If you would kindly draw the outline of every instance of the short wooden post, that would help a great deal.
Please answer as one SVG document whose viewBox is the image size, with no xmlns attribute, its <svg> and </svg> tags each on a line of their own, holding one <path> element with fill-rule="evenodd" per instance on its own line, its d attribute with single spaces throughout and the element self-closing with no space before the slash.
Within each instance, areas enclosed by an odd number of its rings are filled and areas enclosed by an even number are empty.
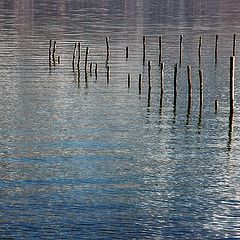
<svg viewBox="0 0 240 240">
<path fill-rule="evenodd" d="M 189 101 L 191 101 L 192 95 L 192 81 L 191 70 L 191 66 L 188 65 L 187 68 L 188 83 L 188 97 Z"/>
<path fill-rule="evenodd" d="M 143 36 L 143 65 L 145 65 L 146 51 L 146 36 Z"/>
<path fill-rule="evenodd" d="M 215 64 L 217 64 L 218 54 L 218 35 L 216 35 L 215 42 Z"/>
<path fill-rule="evenodd" d="M 233 37 L 233 56 L 236 56 L 236 34 L 234 34 Z"/>
<path fill-rule="evenodd" d="M 74 73 L 75 70 L 75 59 L 76 51 L 77 43 L 75 43 L 74 48 L 72 59 L 72 67 Z"/>
<path fill-rule="evenodd" d="M 140 72 L 139 77 L 139 96 L 141 94 L 142 88 L 142 76 Z"/>
<path fill-rule="evenodd" d="M 177 68 L 177 62 L 174 67 L 174 108 L 176 106 L 177 96 L 177 74 L 178 68 L 177 70 L 178 66 Z"/>
<path fill-rule="evenodd" d="M 54 64 L 55 66 L 55 59 L 56 45 L 56 41 L 54 41 L 53 47 L 52 58 Z"/>
<path fill-rule="evenodd" d="M 78 60 L 77 64 L 78 72 L 80 69 L 80 65 L 81 51 L 81 46 L 79 41 L 78 44 Z"/>
<path fill-rule="evenodd" d="M 148 61 L 148 86 L 150 90 L 151 88 L 151 61 Z"/>
<path fill-rule="evenodd" d="M 214 106 L 215 104 L 215 114 L 217 114 L 218 110 L 218 99 L 215 99 Z"/>
<path fill-rule="evenodd" d="M 106 37 L 106 41 L 107 53 L 106 62 L 108 63 L 110 55 L 110 50 L 109 41 L 109 37 Z"/>
<path fill-rule="evenodd" d="M 179 50 L 179 63 L 181 66 L 182 60 L 182 51 L 183 39 L 183 35 L 180 35 L 180 40 L 179 45 L 180 43 Z"/>
<path fill-rule="evenodd" d="M 98 65 L 99 64 L 95 63 L 95 77 L 97 80 L 98 70 Z"/>
<path fill-rule="evenodd" d="M 127 45 L 126 47 L 126 59 L 128 59 L 129 54 L 129 50 Z"/>
<path fill-rule="evenodd" d="M 162 59 L 162 37 L 160 34 L 159 39 L 159 67 L 161 65 Z"/>
<path fill-rule="evenodd" d="M 199 66 L 201 63 L 201 55 L 202 41 L 202 36 L 200 36 L 199 41 L 198 54 L 199 62 Z"/>
<path fill-rule="evenodd" d="M 130 73 L 128 73 L 128 88 L 130 88 L 130 84 L 131 78 Z"/>
<path fill-rule="evenodd" d="M 230 59 L 230 114 L 231 116 L 234 112 L 234 103 L 235 95 L 234 91 L 235 71 L 235 56 L 231 56 Z"/>
<path fill-rule="evenodd" d="M 89 47 L 86 48 L 85 62 L 85 72 L 87 72 L 87 67 L 88 57 L 89 51 Z"/>
</svg>

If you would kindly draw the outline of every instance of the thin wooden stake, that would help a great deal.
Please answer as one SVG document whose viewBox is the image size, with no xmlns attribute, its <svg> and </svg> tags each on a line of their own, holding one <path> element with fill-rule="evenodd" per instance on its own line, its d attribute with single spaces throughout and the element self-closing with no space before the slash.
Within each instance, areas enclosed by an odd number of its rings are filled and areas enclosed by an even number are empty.
<svg viewBox="0 0 240 240">
<path fill-rule="evenodd" d="M 95 77 L 97 80 L 98 70 L 98 65 L 99 64 L 95 63 Z"/>
<path fill-rule="evenodd" d="M 55 66 L 55 59 L 56 45 L 56 41 L 54 41 L 53 47 L 52 58 L 54 64 Z"/>
<path fill-rule="evenodd" d="M 180 40 L 179 45 L 180 43 L 179 50 L 179 63 L 181 66 L 182 60 L 182 51 L 183 39 L 183 35 L 180 35 Z"/>
<path fill-rule="evenodd" d="M 107 50 L 106 63 L 110 62 L 109 61 L 110 55 L 110 50 L 109 41 L 109 37 L 106 37 L 106 44 Z"/>
<path fill-rule="evenodd" d="M 88 57 L 89 51 L 89 47 L 86 48 L 85 62 L 85 72 L 87 72 L 87 67 Z"/>
<path fill-rule="evenodd" d="M 159 67 L 161 65 L 162 59 L 162 37 L 160 34 L 159 39 Z"/>
<path fill-rule="evenodd" d="M 233 56 L 236 56 L 236 34 L 234 34 L 233 37 Z"/>
<path fill-rule="evenodd" d="M 142 76 L 140 72 L 139 77 L 139 96 L 141 94 L 142 88 Z"/>
<path fill-rule="evenodd" d="M 151 88 L 151 61 L 148 61 L 148 86 L 150 90 Z"/>
<path fill-rule="evenodd" d="M 128 73 L 128 88 L 130 88 L 130 84 L 131 78 L 130 73 Z"/>
<path fill-rule="evenodd" d="M 92 75 L 92 63 L 91 61 L 89 68 L 89 71 L 91 77 Z"/>
<path fill-rule="evenodd" d="M 109 83 L 110 77 L 110 67 L 111 66 L 107 65 L 107 83 Z"/>
<path fill-rule="evenodd" d="M 215 64 L 217 64 L 218 54 L 218 35 L 216 35 L 215 44 Z"/>
<path fill-rule="evenodd" d="M 201 55 L 202 41 L 202 36 L 200 36 L 199 41 L 198 55 L 199 59 L 199 66 L 201 63 Z"/>
<path fill-rule="evenodd" d="M 78 44 L 78 58 L 77 67 L 79 71 L 80 69 L 80 65 L 81 51 L 81 45 L 79 41 Z"/>
<path fill-rule="evenodd" d="M 75 70 L 75 59 L 76 51 L 77 43 L 75 43 L 74 48 L 72 60 L 72 67 L 74 73 Z"/>
<path fill-rule="evenodd" d="M 129 54 L 129 50 L 127 45 L 126 47 L 126 59 L 128 59 Z"/>
<path fill-rule="evenodd" d="M 143 65 L 145 65 L 146 51 L 146 36 L 143 36 Z"/>
<path fill-rule="evenodd" d="M 235 58 L 236 57 L 232 56 L 230 58 L 230 114 L 231 116 L 234 112 L 234 103 L 235 95 L 234 90 L 236 89 L 234 89 L 235 73 Z"/>
</svg>

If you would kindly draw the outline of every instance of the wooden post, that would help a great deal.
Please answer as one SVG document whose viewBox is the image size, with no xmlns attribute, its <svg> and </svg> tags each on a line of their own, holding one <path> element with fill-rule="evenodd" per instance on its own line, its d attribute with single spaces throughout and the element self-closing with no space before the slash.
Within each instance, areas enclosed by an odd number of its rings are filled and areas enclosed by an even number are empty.
<svg viewBox="0 0 240 240">
<path fill-rule="evenodd" d="M 131 78 L 130 73 L 128 73 L 128 88 L 130 88 L 130 84 Z"/>
<path fill-rule="evenodd" d="M 77 43 L 75 43 L 74 48 L 72 60 L 72 67 L 74 73 L 75 70 L 75 57 L 76 51 Z"/>
<path fill-rule="evenodd" d="M 143 36 L 143 65 L 145 65 L 146 51 L 146 36 Z"/>
<path fill-rule="evenodd" d="M 188 95 L 190 100 L 191 100 L 192 94 L 192 81 L 191 70 L 191 66 L 188 65 L 187 68 L 188 83 Z"/>
<path fill-rule="evenodd" d="M 89 51 L 89 47 L 86 48 L 85 62 L 85 74 L 87 71 L 87 64 Z"/>
<path fill-rule="evenodd" d="M 159 67 L 161 65 L 162 59 L 162 37 L 160 34 L 159 39 Z"/>
<path fill-rule="evenodd" d="M 129 52 L 128 46 L 126 46 L 126 59 L 128 59 L 128 54 L 129 56 L 128 52 Z"/>
<path fill-rule="evenodd" d="M 98 70 L 98 65 L 99 64 L 95 63 L 95 77 L 97 80 Z"/>
<path fill-rule="evenodd" d="M 106 42 L 107 52 L 106 63 L 110 62 L 109 61 L 110 53 L 109 38 L 109 37 L 106 37 Z"/>
<path fill-rule="evenodd" d="M 234 34 L 233 37 L 233 56 L 237 55 L 236 54 L 236 34 Z"/>
<path fill-rule="evenodd" d="M 230 59 L 230 114 L 231 116 L 234 112 L 234 101 L 235 97 L 234 88 L 235 68 L 235 56 L 231 56 Z"/>
<path fill-rule="evenodd" d="M 218 52 L 218 35 L 216 35 L 215 44 L 215 64 L 217 64 Z"/>
<path fill-rule="evenodd" d="M 182 60 L 182 51 L 183 39 L 183 35 L 180 35 L 180 40 L 179 53 L 179 63 L 181 66 Z"/>
<path fill-rule="evenodd" d="M 50 40 L 49 43 L 49 65 L 51 68 L 51 62 L 52 48 L 52 40 Z"/>
<path fill-rule="evenodd" d="M 151 61 L 148 61 L 148 86 L 150 90 L 151 88 Z"/>
<path fill-rule="evenodd" d="M 163 95 L 164 89 L 164 63 L 161 62 L 161 81 L 160 79 L 161 87 L 161 95 Z"/>
<path fill-rule="evenodd" d="M 140 72 L 139 77 L 139 96 L 141 94 L 142 86 L 142 76 Z"/>
<path fill-rule="evenodd" d="M 177 93 L 177 64 L 176 62 L 174 69 L 174 107 L 176 107 Z"/>
<path fill-rule="evenodd" d="M 215 103 L 214 101 L 215 107 L 215 114 L 217 114 L 218 110 L 218 99 L 215 99 Z"/>
<path fill-rule="evenodd" d="M 198 55 L 199 59 L 199 66 L 201 63 L 201 55 L 202 41 L 202 36 L 200 36 L 199 41 Z"/>
<path fill-rule="evenodd" d="M 77 66 L 79 72 L 80 70 L 80 65 L 81 51 L 81 46 L 79 41 L 78 44 L 78 59 Z"/>
<path fill-rule="evenodd" d="M 52 55 L 52 59 L 55 66 L 55 59 L 56 45 L 56 41 L 54 41 L 53 50 Z"/>
</svg>

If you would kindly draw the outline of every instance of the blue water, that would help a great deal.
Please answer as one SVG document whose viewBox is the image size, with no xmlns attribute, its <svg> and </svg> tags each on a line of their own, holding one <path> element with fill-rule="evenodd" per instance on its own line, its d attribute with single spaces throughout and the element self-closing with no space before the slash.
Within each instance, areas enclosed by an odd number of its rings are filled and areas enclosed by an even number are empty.
<svg viewBox="0 0 240 240">
<path fill-rule="evenodd" d="M 8 0 L 0 3 L 0 198 L 0 239 L 240 239 L 240 133 L 239 90 L 238 86 L 239 70 L 239 1 L 153 1 L 144 2 L 139 0 L 125 1 L 18 1 Z M 229 119 L 229 58 L 232 54 L 233 34 L 237 34 L 235 80 L 235 115 Z M 174 64 L 179 62 L 179 34 L 183 34 L 183 57 L 181 65 L 178 64 L 178 94 L 175 112 L 173 102 L 173 82 Z M 162 109 L 160 105 L 160 68 L 158 64 L 158 35 L 163 35 L 164 89 Z M 81 54 L 80 75 L 72 70 L 72 58 L 74 43 L 81 41 Z M 48 50 L 50 39 L 57 41 L 56 55 L 60 56 L 61 62 L 49 67 Z M 192 66 L 193 91 L 191 108 L 188 107 L 187 64 Z M 199 101 L 199 67 L 204 71 L 204 100 L 202 110 Z M 105 36 L 110 36 L 110 78 L 107 82 Z M 88 62 L 93 64 L 92 76 L 87 66 L 87 79 L 84 72 L 85 51 L 88 46 L 89 50 Z M 142 38 L 144 34 L 147 38 L 146 65 L 142 64 Z M 147 61 L 151 61 L 151 93 L 149 99 Z M 214 52 L 216 33 L 219 37 L 218 61 L 215 65 Z M 201 35 L 203 39 L 201 64 L 198 59 L 198 42 Z M 141 72 L 143 80 L 141 95 L 138 89 L 138 79 Z M 125 47 L 129 46 L 129 59 L 125 58 Z M 95 63 L 98 63 L 98 77 L 94 74 Z M 129 89 L 127 82 L 129 72 L 131 76 L 131 84 Z M 214 103 L 217 98 L 219 108 L 215 112 Z"/>
</svg>

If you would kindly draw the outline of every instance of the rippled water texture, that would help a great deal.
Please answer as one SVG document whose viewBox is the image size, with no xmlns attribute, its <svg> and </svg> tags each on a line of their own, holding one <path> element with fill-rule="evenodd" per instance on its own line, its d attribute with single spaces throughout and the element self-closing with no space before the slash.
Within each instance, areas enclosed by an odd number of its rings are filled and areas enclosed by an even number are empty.
<svg viewBox="0 0 240 240">
<path fill-rule="evenodd" d="M 239 69 L 240 40 L 239 36 L 240 2 L 236 0 L 188 1 L 131 0 L 115 1 L 104 0 L 96 1 L 78 0 L 68 1 L 7 0 L 0 3 L 0 239 L 240 239 L 240 154 Z M 230 118 L 229 101 L 229 68 L 233 47 L 233 34 L 236 34 L 235 103 L 235 114 Z M 80 70 L 72 69 L 72 57 L 75 43 L 81 41 Z M 50 39 L 56 42 L 56 58 L 60 56 L 60 64 L 57 60 L 49 65 L 48 52 Z M 164 91 L 161 96 L 161 70 L 159 64 L 159 39 L 162 35 L 162 61 L 164 65 Z M 188 103 L 187 64 L 192 67 L 192 103 Z M 177 87 L 177 100 L 174 108 L 174 64 L 178 62 Z M 203 70 L 203 105 L 200 107 L 199 68 Z M 106 35 L 110 38 L 110 59 L 106 65 Z M 179 65 L 179 35 L 183 35 L 182 61 Z M 146 36 L 146 60 L 143 66 L 143 37 Z M 85 75 L 84 66 L 86 47 L 90 48 Z M 218 57 L 215 63 L 215 38 L 218 34 Z M 201 62 L 198 57 L 199 39 L 202 35 Z M 151 61 L 150 82 L 152 88 L 149 92 L 148 61 Z M 139 94 L 139 73 L 142 77 L 142 88 Z M 126 59 L 125 47 L 129 48 L 129 58 Z M 98 66 L 97 77 L 94 72 L 96 62 Z M 128 73 L 130 77 L 130 86 L 128 86 Z M 216 100 L 219 106 L 215 111 Z"/>
</svg>

